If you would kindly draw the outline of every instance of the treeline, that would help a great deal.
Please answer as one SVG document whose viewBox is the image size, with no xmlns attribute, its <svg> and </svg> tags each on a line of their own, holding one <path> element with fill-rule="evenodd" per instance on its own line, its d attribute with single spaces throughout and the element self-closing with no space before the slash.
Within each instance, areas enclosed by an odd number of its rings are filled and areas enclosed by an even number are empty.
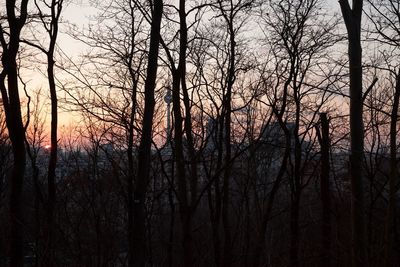
<svg viewBox="0 0 400 267">
<path fill-rule="evenodd" d="M 0 266 L 304 266 L 396 266 L 400 264 L 399 216 L 398 131 L 397 123 L 400 93 L 399 35 L 400 31 L 400 1 L 341 0 L 337 3 L 321 0 L 195 0 L 191 1 L 141 0 L 89 1 L 96 13 L 83 28 L 64 18 L 65 10 L 77 4 L 67 0 L 7 0 L 1 8 L 0 23 L 1 62 L 0 85 L 2 108 L 0 119 Z M 79 119 L 74 125 L 64 127 L 58 117 L 66 111 Z M 82 48 L 78 56 L 64 46 L 72 40 Z M 47 83 L 40 89 L 29 79 L 41 75 Z"/>
</svg>

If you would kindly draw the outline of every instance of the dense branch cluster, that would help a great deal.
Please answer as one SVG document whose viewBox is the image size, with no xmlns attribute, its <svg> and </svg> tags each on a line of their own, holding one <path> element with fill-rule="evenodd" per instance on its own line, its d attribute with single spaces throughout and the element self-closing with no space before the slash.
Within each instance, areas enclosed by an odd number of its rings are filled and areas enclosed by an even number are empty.
<svg viewBox="0 0 400 267">
<path fill-rule="evenodd" d="M 340 0 L 337 4 L 327 0 L 110 0 L 82 3 L 66 0 L 6 0 L 0 7 L 1 102 L 0 129 L 0 266 L 20 267 L 25 266 L 61 267 L 78 266 L 293 266 L 396 266 L 400 265 L 398 133 L 397 125 L 400 94 L 400 1 Z M 66 15 L 68 10 L 88 5 L 94 12 L 85 25 Z M 64 45 L 71 42 L 81 50 L 76 51 Z"/>
</svg>

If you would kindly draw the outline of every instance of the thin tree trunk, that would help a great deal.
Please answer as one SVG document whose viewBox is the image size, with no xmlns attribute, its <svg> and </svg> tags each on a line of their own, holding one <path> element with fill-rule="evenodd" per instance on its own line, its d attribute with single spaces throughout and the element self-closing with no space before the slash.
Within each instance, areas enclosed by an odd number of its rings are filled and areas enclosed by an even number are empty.
<svg viewBox="0 0 400 267">
<path fill-rule="evenodd" d="M 51 140 L 50 155 L 48 169 L 48 184 L 47 217 L 47 248 L 46 250 L 48 255 L 44 262 L 48 267 L 55 266 L 55 251 L 53 238 L 54 226 L 54 208 L 56 201 L 56 187 L 55 183 L 56 175 L 57 155 L 58 147 L 58 109 L 57 102 L 58 102 L 55 82 L 54 69 L 54 54 L 58 33 L 58 21 L 61 13 L 63 1 L 56 2 L 55 0 L 52 0 L 51 9 L 51 18 L 50 29 L 53 30 L 49 32 L 50 38 L 50 42 L 49 49 L 47 53 L 47 57 L 48 69 L 47 68 L 49 86 L 51 103 Z"/>
<path fill-rule="evenodd" d="M 227 87 L 226 94 L 224 97 L 224 112 L 225 117 L 223 133 L 224 133 L 225 149 L 224 167 L 223 186 L 222 213 L 222 221 L 224 232 L 223 266 L 227 267 L 232 265 L 232 242 L 229 210 L 230 201 L 231 157 L 231 128 L 232 98 L 232 92 L 235 79 L 236 48 L 235 33 L 233 25 L 233 21 L 228 21 L 227 19 L 229 29 L 230 41 L 230 51 L 229 64 L 227 82 Z"/>
<path fill-rule="evenodd" d="M 167 250 L 168 264 L 169 267 L 174 267 L 173 262 L 174 264 L 173 257 L 173 244 L 174 238 L 175 218 L 175 210 L 174 195 L 173 191 L 174 181 L 174 167 L 173 160 L 170 160 L 168 163 L 169 168 L 167 172 L 171 174 L 171 181 L 169 185 L 168 192 L 168 199 L 170 207 L 170 212 L 171 212 L 170 216 L 169 233 L 168 246 Z"/>
<path fill-rule="evenodd" d="M 320 183 L 321 191 L 322 213 L 321 240 L 321 258 L 320 267 L 330 267 L 331 265 L 331 202 L 331 198 L 329 178 L 330 167 L 329 158 L 330 141 L 329 140 L 329 124 L 326 112 L 320 114 L 321 132 L 320 144 L 321 148 L 321 170 Z"/>
<path fill-rule="evenodd" d="M 54 256 L 53 232 L 54 224 L 54 207 L 56 200 L 56 187 L 55 183 L 56 173 L 55 173 L 57 162 L 57 152 L 58 148 L 57 127 L 58 116 L 57 109 L 57 101 L 56 88 L 54 78 L 54 64 L 53 57 L 49 55 L 48 60 L 48 76 L 50 92 L 51 100 L 51 142 L 50 155 L 48 169 L 48 188 L 47 211 L 47 246 L 46 253 L 47 259 L 45 259 L 46 266 L 54 266 Z"/>
<path fill-rule="evenodd" d="M 400 92 L 400 70 L 396 77 L 396 81 L 395 90 L 392 109 L 391 113 L 390 130 L 390 165 L 389 188 L 389 198 L 387 219 L 386 232 L 386 243 L 385 256 L 386 266 L 392 266 L 396 265 L 396 247 L 397 227 L 396 223 L 397 221 L 396 210 L 397 212 L 396 198 L 398 178 L 397 161 L 397 125 L 399 104 Z"/>
<path fill-rule="evenodd" d="M 296 191 L 291 194 L 293 194 L 291 203 L 290 218 L 290 237 L 291 235 L 290 242 L 290 265 L 291 267 L 295 267 L 299 266 L 299 254 L 300 232 L 299 222 L 300 202 L 300 195 L 299 191 L 296 190 Z"/>
<path fill-rule="evenodd" d="M 129 134 L 128 146 L 127 150 L 128 158 L 128 172 L 129 170 L 127 181 L 128 185 L 127 186 L 127 200 L 128 226 L 128 262 L 130 267 L 133 267 L 133 262 L 135 250 L 134 249 L 135 238 L 134 233 L 134 206 L 133 185 L 134 181 L 133 162 L 133 139 L 131 143 L 132 136 Z M 132 129 L 128 129 L 131 131 Z"/>
<path fill-rule="evenodd" d="M 180 38 L 179 63 L 178 70 L 182 89 L 184 106 L 185 108 L 185 120 L 184 127 L 187 141 L 188 153 L 190 160 L 190 176 L 189 183 L 190 197 L 185 204 L 185 212 L 182 217 L 183 233 L 184 257 L 185 266 L 192 266 L 194 263 L 194 247 L 192 233 L 192 223 L 193 217 L 196 207 L 195 208 L 197 197 L 197 165 L 193 138 L 192 133 L 192 125 L 190 101 L 186 84 L 186 55 L 188 38 L 186 16 L 185 0 L 180 0 L 179 5 L 180 31 Z"/>
<path fill-rule="evenodd" d="M 128 128 L 128 139 L 127 156 L 128 160 L 127 195 L 127 200 L 128 226 L 127 224 L 128 232 L 128 254 L 130 267 L 133 262 L 134 249 L 135 237 L 133 231 L 133 220 L 134 216 L 133 211 L 134 203 L 133 198 L 134 198 L 133 194 L 134 176 L 135 178 L 134 169 L 133 149 L 134 143 L 134 124 L 136 109 L 137 87 L 137 82 L 135 79 L 134 83 L 133 90 L 131 98 L 132 104 L 132 109 L 130 114 L 130 118 Z M 132 71 L 131 73 L 131 77 L 134 77 Z"/>
<path fill-rule="evenodd" d="M 219 217 L 220 211 L 220 203 L 221 203 L 219 184 L 219 177 L 216 177 L 214 190 L 215 197 L 211 196 L 213 195 L 212 190 L 212 186 L 211 184 L 207 190 L 208 202 L 208 203 L 210 215 L 211 228 L 212 232 L 212 237 L 214 252 L 214 258 L 215 266 L 220 266 L 221 253 L 220 250 L 219 221 L 220 215 Z"/>
<path fill-rule="evenodd" d="M 128 220 L 127 224 L 128 242 L 128 262 L 131 263 L 133 262 L 134 246 L 135 238 L 133 232 L 133 193 L 134 179 L 135 175 L 134 170 L 134 159 L 133 155 L 134 151 L 134 125 L 136 117 L 137 97 L 137 92 L 138 82 L 137 73 L 133 70 L 132 65 L 133 55 L 133 51 L 131 51 L 130 58 L 128 66 L 130 77 L 133 83 L 132 90 L 131 99 L 132 107 L 130 113 L 129 122 L 127 126 L 128 136 L 127 157 L 128 161 L 127 194 L 127 206 Z M 134 43 L 134 37 L 131 41 Z"/>
<path fill-rule="evenodd" d="M 295 128 L 293 133 L 289 132 L 289 134 L 293 134 L 294 139 L 295 143 L 294 152 L 294 180 L 292 183 L 291 202 L 290 225 L 291 238 L 290 247 L 290 266 L 295 267 L 300 265 L 299 257 L 300 235 L 301 235 L 299 222 L 300 218 L 300 205 L 302 190 L 302 175 L 300 169 L 302 162 L 302 149 L 300 141 L 299 133 L 300 121 L 300 113 L 301 111 L 298 87 L 296 86 L 292 89 L 294 89 L 294 98 L 296 106 L 295 123 Z"/>
</svg>

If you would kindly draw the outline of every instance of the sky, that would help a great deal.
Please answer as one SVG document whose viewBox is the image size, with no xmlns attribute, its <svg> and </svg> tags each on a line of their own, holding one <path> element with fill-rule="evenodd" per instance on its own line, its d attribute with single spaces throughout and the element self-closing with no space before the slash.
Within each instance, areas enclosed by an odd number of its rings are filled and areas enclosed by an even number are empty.
<svg viewBox="0 0 400 267">
<path fill-rule="evenodd" d="M 63 7 L 63 8 L 57 44 L 66 55 L 73 58 L 77 58 L 83 51 L 83 45 L 79 42 L 68 35 L 69 27 L 70 22 L 80 29 L 88 25 L 90 17 L 97 13 L 96 9 L 89 5 L 88 1 L 82 0 L 78 1 L 65 1 L 69 3 Z M 43 98 L 49 98 L 47 79 L 44 73 L 40 73 L 46 71 L 43 69 L 39 70 L 35 68 L 29 70 L 25 70 L 25 83 L 26 81 L 31 94 L 40 88 Z M 66 112 L 61 109 L 59 111 L 59 127 L 69 127 L 79 121 L 79 115 L 70 112 Z M 60 78 L 60 72 L 55 70 L 56 78 Z M 49 125 L 49 115 L 47 110 L 47 117 L 46 124 Z M 63 96 L 62 92 L 58 91 L 58 97 Z M 23 101 L 25 100 L 24 93 L 21 93 Z M 62 106 L 62 101 L 59 101 L 59 106 Z M 44 105 L 49 108 L 48 104 Z"/>
<path fill-rule="evenodd" d="M 69 36 L 68 33 L 71 23 L 80 29 L 85 28 L 89 24 L 90 18 L 98 12 L 95 7 L 90 4 L 91 1 L 79 0 L 71 0 L 64 8 L 62 18 L 63 22 L 60 27 L 60 34 L 58 40 L 58 44 L 64 53 L 73 58 L 78 58 L 80 54 L 84 52 L 87 47 L 83 45 L 78 41 Z M 46 77 L 42 74 L 38 74 L 33 72 L 29 78 L 29 83 L 32 88 L 36 89 L 41 87 L 44 95 L 48 96 Z M 59 127 L 70 127 L 71 124 L 76 124 L 79 120 L 79 116 L 73 113 L 60 110 L 59 117 Z M 327 0 L 326 3 L 334 12 L 340 12 L 337 0 Z M 59 97 L 64 93 L 59 92 Z M 56 72 L 56 76 L 61 74 Z M 60 105 L 62 105 L 62 101 L 59 101 Z"/>
</svg>

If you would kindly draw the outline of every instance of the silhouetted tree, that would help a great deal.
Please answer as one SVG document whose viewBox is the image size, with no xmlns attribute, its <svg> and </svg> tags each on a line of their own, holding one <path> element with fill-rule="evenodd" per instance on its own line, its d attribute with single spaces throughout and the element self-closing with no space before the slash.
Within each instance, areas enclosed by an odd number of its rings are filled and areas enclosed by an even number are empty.
<svg viewBox="0 0 400 267">
<path fill-rule="evenodd" d="M 320 179 L 322 210 L 321 245 L 321 266 L 325 266 L 327 267 L 331 266 L 331 256 L 332 238 L 331 240 L 332 233 L 332 229 L 331 214 L 332 210 L 331 206 L 331 202 L 330 173 L 330 148 L 329 125 L 329 121 L 326 113 L 320 113 L 320 125 L 317 131 L 319 141 L 321 149 L 321 164 Z"/>
<path fill-rule="evenodd" d="M 2 49 L 1 57 L 3 70 L 0 75 L 0 87 L 4 109 L 6 116 L 7 127 L 12 145 L 14 159 L 11 179 L 10 211 L 11 237 L 11 260 L 10 267 L 23 267 L 24 221 L 22 201 L 22 190 L 24 182 L 25 169 L 26 165 L 25 136 L 25 131 L 22 119 L 21 110 L 21 105 L 19 93 L 18 66 L 16 60 L 19 52 L 21 31 L 26 22 L 28 14 L 27 8 L 28 4 L 28 0 L 22 0 L 17 8 L 17 1 L 11 0 L 6 2 L 6 20 L 9 27 L 5 27 L 3 23 L 0 24 L 0 41 Z"/>
<path fill-rule="evenodd" d="M 290 266 L 297 266 L 301 265 L 299 254 L 301 238 L 301 231 L 300 224 L 302 216 L 301 211 L 301 204 L 303 192 L 314 175 L 313 157 L 315 158 L 315 136 L 313 124 L 318 120 L 318 113 L 322 109 L 327 107 L 333 93 L 325 90 L 338 80 L 334 77 L 336 72 L 332 67 L 333 73 L 325 73 L 322 69 L 323 62 L 332 47 L 337 44 L 338 38 L 334 32 L 337 22 L 335 17 L 328 20 L 323 18 L 324 14 L 320 9 L 321 2 L 314 0 L 306 1 L 286 0 L 278 3 L 270 0 L 268 7 L 274 11 L 263 10 L 262 16 L 265 30 L 269 33 L 266 38 L 277 65 L 273 74 L 276 80 L 268 78 L 272 88 L 268 88 L 270 92 L 269 101 L 282 133 L 287 140 L 285 146 L 289 146 L 287 165 L 281 167 L 286 174 L 290 188 Z M 318 101 L 312 101 L 310 97 L 315 92 Z M 319 76 L 319 81 L 311 82 L 306 80 L 315 78 Z M 324 25 L 316 30 L 314 24 Z M 328 64 L 326 68 L 331 68 Z"/>
<path fill-rule="evenodd" d="M 352 255 L 353 266 L 368 266 L 365 213 L 364 186 L 364 171 L 362 166 L 364 149 L 363 101 L 362 72 L 361 24 L 363 8 L 363 0 L 354 0 L 351 7 L 349 1 L 345 0 L 340 0 L 339 2 L 347 30 L 348 42 L 348 49 L 350 76 L 350 142 L 351 147 L 350 164 L 352 191 L 352 234 L 353 238 L 352 245 L 353 257 Z"/>
<path fill-rule="evenodd" d="M 373 41 L 385 47 L 379 51 L 384 59 L 384 66 L 372 66 L 377 68 L 381 71 L 389 71 L 389 75 L 393 81 L 391 84 L 394 88 L 392 96 L 393 100 L 390 113 L 390 163 L 389 186 L 389 194 L 386 226 L 385 235 L 385 253 L 384 258 L 387 265 L 399 263 L 399 253 L 397 248 L 399 241 L 399 234 L 397 224 L 398 218 L 398 209 L 396 197 L 399 182 L 397 176 L 398 171 L 397 164 L 397 125 L 400 91 L 398 67 L 391 66 L 391 58 L 393 58 L 395 65 L 398 57 L 398 51 L 400 44 L 398 36 L 400 35 L 400 7 L 397 1 L 382 1 L 368 0 L 367 2 L 369 9 L 366 13 L 372 26 L 368 28 L 369 35 L 368 40 Z"/>
<path fill-rule="evenodd" d="M 46 56 L 47 62 L 47 77 L 50 94 L 51 108 L 50 150 L 47 178 L 47 197 L 45 206 L 47 219 L 45 231 L 46 238 L 43 258 L 40 263 L 44 266 L 55 266 L 55 253 L 53 244 L 54 236 L 54 206 L 56 202 L 56 173 L 58 142 L 58 102 L 56 86 L 55 70 L 55 60 L 54 56 L 55 52 L 59 29 L 59 23 L 64 1 L 62 0 L 53 0 L 49 3 L 45 1 L 34 0 L 38 12 L 38 16 L 48 36 L 48 47 L 46 48 L 39 44 L 38 43 L 25 41 L 30 45 L 40 50 Z M 49 14 L 44 14 L 43 6 L 49 9 Z"/>
<path fill-rule="evenodd" d="M 149 179 L 151 163 L 151 154 L 152 134 L 154 110 L 155 102 L 154 95 L 158 64 L 158 57 L 160 38 L 160 30 L 163 11 L 163 0 L 154 0 L 153 4 L 149 51 L 149 55 L 147 67 L 147 72 L 145 84 L 144 108 L 142 125 L 142 132 L 138 154 L 138 165 L 135 189 L 134 188 L 133 219 L 133 237 L 134 235 L 133 255 L 130 255 L 129 266 L 146 266 L 146 243 L 145 216 L 145 207 L 146 193 Z"/>
</svg>

